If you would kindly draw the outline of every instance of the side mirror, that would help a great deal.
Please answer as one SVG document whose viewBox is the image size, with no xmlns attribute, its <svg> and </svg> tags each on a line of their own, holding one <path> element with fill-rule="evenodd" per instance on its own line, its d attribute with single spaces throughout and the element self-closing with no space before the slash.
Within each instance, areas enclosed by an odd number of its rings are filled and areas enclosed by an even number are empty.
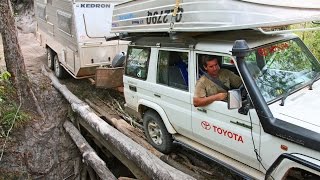
<svg viewBox="0 0 320 180">
<path fill-rule="evenodd" d="M 242 107 L 241 91 L 239 89 L 235 89 L 233 90 L 229 90 L 228 93 L 228 109 L 238 109 Z"/>
</svg>

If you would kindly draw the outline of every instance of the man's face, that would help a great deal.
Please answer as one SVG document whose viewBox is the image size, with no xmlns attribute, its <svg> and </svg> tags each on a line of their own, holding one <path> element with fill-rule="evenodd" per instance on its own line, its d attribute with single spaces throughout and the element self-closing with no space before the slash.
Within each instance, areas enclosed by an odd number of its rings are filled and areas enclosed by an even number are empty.
<svg viewBox="0 0 320 180">
<path fill-rule="evenodd" d="M 213 76 L 214 77 L 218 76 L 218 73 L 220 69 L 217 59 L 213 59 L 213 60 L 208 61 L 206 66 L 204 67 L 209 75 Z"/>
</svg>

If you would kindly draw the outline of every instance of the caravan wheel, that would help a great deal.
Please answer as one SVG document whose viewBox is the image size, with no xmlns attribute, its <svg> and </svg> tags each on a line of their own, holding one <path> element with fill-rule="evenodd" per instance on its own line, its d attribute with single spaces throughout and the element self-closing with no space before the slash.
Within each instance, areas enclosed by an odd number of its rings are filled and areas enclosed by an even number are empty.
<svg viewBox="0 0 320 180">
<path fill-rule="evenodd" d="M 48 67 L 52 70 L 54 69 L 54 63 L 53 58 L 54 60 L 54 54 L 53 50 L 49 47 L 46 48 L 47 59 L 47 63 Z"/>
<path fill-rule="evenodd" d="M 60 79 L 61 79 L 65 78 L 67 73 L 65 69 L 61 66 L 58 58 L 58 57 L 57 53 L 54 57 L 54 68 L 55 76 Z"/>
</svg>

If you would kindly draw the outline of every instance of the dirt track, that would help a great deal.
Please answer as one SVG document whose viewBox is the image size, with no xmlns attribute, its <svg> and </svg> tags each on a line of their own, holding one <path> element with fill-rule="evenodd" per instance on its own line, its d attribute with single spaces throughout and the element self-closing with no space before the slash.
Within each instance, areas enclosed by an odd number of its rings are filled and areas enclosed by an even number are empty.
<svg viewBox="0 0 320 180">
<path fill-rule="evenodd" d="M 26 67 L 29 72 L 29 73 L 33 74 L 36 72 L 40 72 L 41 67 L 46 61 L 45 49 L 40 46 L 35 37 L 33 33 L 26 34 L 22 34 L 20 33 L 18 39 L 19 37 L 19 41 L 21 49 L 23 54 Z M 0 66 L 3 67 L 5 66 L 4 55 L 3 49 L 2 38 L 0 38 Z"/>
</svg>

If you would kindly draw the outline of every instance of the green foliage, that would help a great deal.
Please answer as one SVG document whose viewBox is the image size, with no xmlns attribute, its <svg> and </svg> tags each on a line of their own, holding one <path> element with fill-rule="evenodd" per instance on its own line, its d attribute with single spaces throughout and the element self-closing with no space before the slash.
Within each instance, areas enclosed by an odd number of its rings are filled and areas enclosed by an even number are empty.
<svg viewBox="0 0 320 180">
<path fill-rule="evenodd" d="M 5 71 L 1 73 L 0 76 L 0 102 L 3 102 L 5 97 L 4 98 L 5 94 L 5 84 L 9 83 L 8 82 L 8 80 L 11 76 L 11 74 L 9 72 Z"/>
<path fill-rule="evenodd" d="M 18 128 L 24 125 L 24 123 L 28 121 L 30 118 L 28 115 L 20 110 L 16 102 L 15 103 L 16 98 L 16 94 L 14 89 L 12 85 L 9 80 L 11 76 L 9 72 L 5 71 L 0 74 L 0 137 L 4 137 L 7 133 L 11 126 L 13 125 L 13 128 Z"/>
<path fill-rule="evenodd" d="M 15 120 L 15 122 L 14 127 L 17 128 L 21 127 L 24 123 L 28 121 L 30 117 L 26 114 L 20 111 L 18 111 L 18 107 L 14 104 L 10 104 L 12 105 L 7 106 L 4 108 L 0 108 L 1 109 L 0 112 L 1 113 L 0 116 L 1 117 L 0 122 L 1 126 L 6 130 L 8 130 L 11 126 L 14 120 Z M 1 112 L 3 109 L 4 113 L 2 114 Z"/>
<path fill-rule="evenodd" d="M 9 83 L 9 81 L 8 81 L 11 76 L 11 74 L 9 72 L 5 71 L 1 73 L 0 76 L 0 102 L 3 102 L 5 97 L 4 98 L 5 94 L 5 85 Z"/>
<path fill-rule="evenodd" d="M 5 71 L 1 73 L 0 76 L 0 81 L 5 81 L 10 80 L 8 79 L 12 76 L 11 75 L 8 71 Z"/>
<path fill-rule="evenodd" d="M 319 61 L 320 59 L 320 32 L 318 29 L 318 31 L 300 32 L 296 33 L 304 42 L 311 51 Z M 318 27 L 320 26 L 319 24 L 305 23 L 303 24 L 298 25 L 291 27 L 294 28 L 307 28 Z"/>
</svg>

